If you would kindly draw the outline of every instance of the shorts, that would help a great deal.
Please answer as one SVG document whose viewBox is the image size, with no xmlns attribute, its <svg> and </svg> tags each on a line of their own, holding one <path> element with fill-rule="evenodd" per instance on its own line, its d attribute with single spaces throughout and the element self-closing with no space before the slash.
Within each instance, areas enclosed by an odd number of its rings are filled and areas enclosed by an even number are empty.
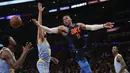
<svg viewBox="0 0 130 73">
<path fill-rule="evenodd" d="M 39 72 L 40 73 L 49 73 L 49 70 L 50 62 L 47 62 L 43 61 L 45 60 L 39 59 L 37 63 L 37 68 Z"/>
</svg>

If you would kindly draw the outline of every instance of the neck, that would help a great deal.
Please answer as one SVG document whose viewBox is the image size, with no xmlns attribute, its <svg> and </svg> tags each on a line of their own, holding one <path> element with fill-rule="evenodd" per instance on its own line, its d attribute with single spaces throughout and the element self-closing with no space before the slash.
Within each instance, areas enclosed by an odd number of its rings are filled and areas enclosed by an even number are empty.
<svg viewBox="0 0 130 73">
<path fill-rule="evenodd" d="M 72 21 L 69 25 L 69 27 L 73 27 Z"/>
<path fill-rule="evenodd" d="M 116 57 L 118 53 L 116 53 L 115 52 L 114 57 Z"/>
<path fill-rule="evenodd" d="M 8 47 L 13 54 L 14 52 L 14 51 L 12 47 L 8 46 Z"/>
</svg>

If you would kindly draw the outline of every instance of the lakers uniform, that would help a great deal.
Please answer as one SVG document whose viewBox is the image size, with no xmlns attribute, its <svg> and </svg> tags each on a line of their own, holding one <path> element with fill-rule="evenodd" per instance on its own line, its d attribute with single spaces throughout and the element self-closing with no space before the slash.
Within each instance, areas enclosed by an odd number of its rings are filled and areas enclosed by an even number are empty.
<svg viewBox="0 0 130 73">
<path fill-rule="evenodd" d="M 51 54 L 50 46 L 47 40 L 45 39 L 42 44 L 37 44 L 38 48 L 38 52 L 39 60 L 37 62 L 37 66 L 39 73 L 49 73 L 49 68 L 50 64 Z"/>
<path fill-rule="evenodd" d="M 6 48 L 2 48 L 4 49 L 1 49 L 0 54 L 0 73 L 14 73 L 14 69 L 10 67 L 10 66 L 5 60 L 1 59 L 1 55 L 3 51 L 3 50 L 7 50 L 10 51 L 10 50 Z M 13 56 L 13 53 L 12 54 Z"/>
</svg>

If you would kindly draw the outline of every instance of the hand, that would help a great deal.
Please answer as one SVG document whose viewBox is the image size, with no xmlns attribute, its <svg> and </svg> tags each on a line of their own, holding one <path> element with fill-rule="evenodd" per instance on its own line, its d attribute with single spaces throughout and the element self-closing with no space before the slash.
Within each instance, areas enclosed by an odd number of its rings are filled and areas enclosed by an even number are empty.
<svg viewBox="0 0 130 73">
<path fill-rule="evenodd" d="M 30 42 L 26 42 L 25 48 L 24 46 L 23 48 L 23 52 L 25 52 L 25 53 L 31 50 L 32 49 L 31 45 L 32 47 L 32 43 Z"/>
<path fill-rule="evenodd" d="M 35 24 L 38 26 L 40 25 L 38 21 L 36 19 L 32 19 L 32 20 L 34 23 Z"/>
<path fill-rule="evenodd" d="M 86 26 L 84 24 L 80 24 L 79 26 L 80 28 L 84 28 Z"/>
<path fill-rule="evenodd" d="M 106 28 L 110 28 L 114 27 L 113 23 L 109 22 L 108 22 L 104 24 L 105 29 Z"/>
<path fill-rule="evenodd" d="M 42 12 L 45 8 L 46 7 L 42 7 L 42 3 L 39 2 L 38 4 L 38 8 L 39 12 Z"/>
<path fill-rule="evenodd" d="M 50 59 L 56 64 L 60 63 L 59 62 L 59 60 L 53 57 Z"/>
</svg>

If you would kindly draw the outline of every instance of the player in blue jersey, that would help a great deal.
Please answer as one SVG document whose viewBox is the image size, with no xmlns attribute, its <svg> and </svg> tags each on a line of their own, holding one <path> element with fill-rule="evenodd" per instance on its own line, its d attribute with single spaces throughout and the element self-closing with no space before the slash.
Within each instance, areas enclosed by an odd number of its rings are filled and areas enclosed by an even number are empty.
<svg viewBox="0 0 130 73">
<path fill-rule="evenodd" d="M 82 23 L 77 23 L 73 24 L 72 21 L 71 17 L 69 15 L 65 15 L 64 17 L 63 15 L 63 21 L 64 25 L 58 26 L 59 27 L 49 28 L 40 24 L 43 24 L 36 21 L 36 20 L 34 21 L 38 27 L 39 28 L 43 29 L 45 31 L 50 34 L 52 33 L 56 34 L 60 33 L 61 34 L 67 38 L 69 47 L 70 47 L 70 51 L 74 51 L 72 52 L 73 54 L 73 58 L 79 65 L 81 69 L 80 73 L 92 73 L 90 66 L 87 60 L 84 56 L 84 51 L 82 51 L 83 49 L 84 44 L 83 41 L 84 41 L 82 37 L 83 37 L 83 31 L 89 30 L 93 31 L 105 28 L 111 28 L 113 27 L 113 23 L 109 22 L 108 22 L 104 24 L 87 25 Z"/>
<path fill-rule="evenodd" d="M 31 49 L 31 45 L 33 44 L 29 43 L 26 43 L 26 45 L 27 46 L 23 47 L 23 51 L 22 54 L 18 60 L 15 59 L 14 52 L 16 48 L 16 44 L 15 40 L 10 36 L 6 35 L 4 36 L 3 36 L 1 40 L 1 45 L 2 43 L 3 47 L 0 51 L 0 73 L 14 73 L 14 70 L 20 67 L 24 61 L 26 56 L 30 50 Z"/>
<path fill-rule="evenodd" d="M 37 62 L 37 66 L 39 73 L 51 73 L 49 72 L 50 60 L 51 60 L 56 64 L 58 64 L 59 61 L 55 58 L 53 57 L 51 57 L 51 49 L 49 44 L 45 36 L 46 36 L 46 32 L 42 29 L 39 27 L 38 26 L 37 36 L 37 40 L 38 52 L 39 60 Z M 44 6 L 43 8 L 41 3 L 38 3 L 38 8 L 39 12 L 38 19 L 37 23 L 42 24 L 42 11 L 44 10 Z M 32 20 L 34 21 L 36 20 Z M 35 23 L 37 22 L 33 22 Z"/>
</svg>

